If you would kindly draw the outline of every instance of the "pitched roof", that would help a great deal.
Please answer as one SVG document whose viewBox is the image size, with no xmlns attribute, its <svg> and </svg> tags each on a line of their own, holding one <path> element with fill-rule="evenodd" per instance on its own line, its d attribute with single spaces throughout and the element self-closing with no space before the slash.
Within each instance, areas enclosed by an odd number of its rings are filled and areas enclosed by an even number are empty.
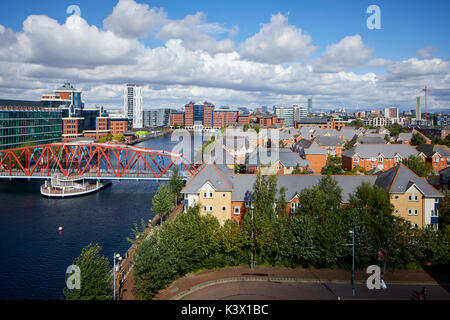
<svg viewBox="0 0 450 320">
<path fill-rule="evenodd" d="M 358 144 L 358 145 L 342 153 L 342 155 L 348 157 L 353 157 L 353 155 L 358 154 L 362 158 L 373 158 L 378 156 L 381 154 L 386 158 L 394 158 L 396 154 L 400 155 L 403 158 L 407 158 L 412 155 L 414 156 L 418 156 L 419 152 L 410 146 L 406 144 Z"/>
<path fill-rule="evenodd" d="M 309 146 L 311 147 L 307 148 L 304 148 L 304 154 L 307 155 L 327 155 L 328 153 L 328 151 L 320 148 L 318 144 L 314 142 Z"/>
<path fill-rule="evenodd" d="M 437 152 L 443 157 L 450 157 L 450 152 L 448 148 L 442 146 L 429 144 L 423 144 L 416 147 L 417 150 L 424 153 L 427 158 L 431 157 Z"/>
<path fill-rule="evenodd" d="M 339 136 L 328 136 L 318 135 L 314 140 L 318 145 L 323 146 L 342 146 L 344 143 Z"/>
<path fill-rule="evenodd" d="M 365 144 L 385 144 L 387 143 L 384 138 L 377 135 L 369 135 L 365 136 L 361 136 L 357 137 L 356 142 L 356 143 Z"/>
<path fill-rule="evenodd" d="M 375 183 L 380 187 L 390 193 L 404 193 L 414 184 L 423 192 L 424 196 L 429 197 L 444 197 L 439 191 L 434 188 L 424 179 L 415 174 L 414 172 L 402 164 L 401 164 L 379 175 Z"/>
<path fill-rule="evenodd" d="M 218 168 L 213 164 L 204 164 L 201 168 L 198 174 L 187 181 L 186 185 L 180 193 L 198 193 L 199 189 L 208 181 L 212 184 L 216 191 L 232 191 L 231 179 L 224 172 L 220 172 Z"/>
</svg>

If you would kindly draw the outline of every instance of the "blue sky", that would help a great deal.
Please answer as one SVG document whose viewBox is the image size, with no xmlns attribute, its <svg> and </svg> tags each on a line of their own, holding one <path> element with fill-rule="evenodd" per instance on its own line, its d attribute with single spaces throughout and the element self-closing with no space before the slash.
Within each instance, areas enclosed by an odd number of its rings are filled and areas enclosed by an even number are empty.
<svg viewBox="0 0 450 320">
<path fill-rule="evenodd" d="M 251 1 L 239 0 L 218 1 L 180 0 L 137 0 L 136 4 L 148 4 L 150 8 L 162 8 L 166 14 L 166 21 L 182 21 L 186 17 L 200 12 L 204 14 L 203 25 L 214 25 L 229 31 L 236 27 L 238 31 L 230 35 L 226 32 L 207 34 L 216 41 L 230 39 L 234 45 L 235 51 L 244 57 L 243 51 L 241 47 L 246 40 L 256 35 L 262 28 L 262 24 L 269 24 L 272 16 L 279 13 L 289 21 L 285 24 L 295 28 L 311 38 L 308 45 L 316 48 L 287 61 L 273 60 L 259 56 L 253 61 L 279 65 L 287 71 L 290 66 L 305 67 L 329 60 L 319 59 L 326 51 L 328 46 L 338 43 L 346 37 L 358 35 L 364 47 L 372 50 L 370 56 L 365 59 L 366 64 L 358 63 L 349 63 L 343 68 L 328 68 L 326 71 L 330 79 L 334 73 L 342 72 L 353 73 L 362 77 L 360 81 L 373 82 L 370 75 L 374 72 L 379 79 L 408 79 L 416 81 L 420 78 L 423 84 L 437 81 L 436 74 L 440 74 L 438 90 L 446 98 L 438 103 L 440 108 L 447 106 L 450 98 L 448 91 L 448 64 L 450 49 L 448 32 L 450 28 L 450 1 L 402 1 L 361 1 L 267 0 Z M 11 29 L 18 38 L 23 29 L 23 23 L 30 15 L 44 15 L 56 20 L 62 27 L 68 17 L 66 10 L 69 5 L 78 5 L 81 10 L 81 16 L 90 27 L 94 25 L 101 31 L 105 31 L 104 20 L 111 14 L 118 1 L 114 0 L 79 1 L 71 0 L 27 1 L 0 1 L 0 25 L 7 29 Z M 345 96 L 337 98 L 333 93 L 315 100 L 320 102 L 322 98 L 325 105 L 340 104 L 371 104 L 377 102 L 373 99 Z M 165 48 L 167 42 L 176 36 L 157 36 L 156 30 L 136 39 L 147 49 Z M 366 21 L 369 16 L 366 12 L 366 8 L 373 3 L 381 8 L 381 30 L 369 30 L 366 26 Z M 417 50 L 431 46 L 435 63 L 441 66 L 439 70 L 430 72 L 423 68 L 436 68 L 432 66 L 426 67 L 432 61 L 422 61 L 417 55 Z M 212 88 L 248 92 L 265 92 L 266 87 L 242 89 L 229 85 L 213 84 Z M 423 74 L 415 73 L 412 79 L 407 70 L 399 77 L 400 68 L 406 68 L 405 62 L 413 58 L 421 60 L 410 62 L 417 66 Z M 165 80 L 155 84 L 154 77 L 148 77 L 148 85 L 155 87 L 174 88 L 184 84 Z M 22 58 L 28 66 L 51 67 L 51 62 L 42 61 L 39 57 Z M 97 103 L 107 102 L 118 106 L 120 93 L 116 93 L 117 98 L 89 96 Z M 269 104 L 273 101 L 264 101 L 267 92 L 258 99 L 243 98 L 242 104 Z M 392 104 L 404 105 L 406 92 L 397 93 Z M 13 96 L 15 91 L 10 88 L 2 89 L 0 81 L 0 95 Z M 281 97 L 293 90 L 280 89 L 272 94 Z M 391 63 L 378 65 L 368 62 L 375 59 L 382 59 Z M 301 98 L 311 95 L 309 88 L 305 88 L 304 93 L 299 92 Z M 194 83 L 197 87 L 208 88 L 206 84 Z M 83 86 L 91 89 L 96 86 L 91 83 Z M 162 103 L 165 97 L 161 96 L 155 102 Z M 118 79 L 112 83 L 117 86 L 122 79 Z M 386 83 L 382 86 L 392 87 L 394 83 Z M 78 77 L 74 77 L 73 81 L 84 82 Z M 395 70 L 395 75 L 388 75 L 391 70 Z M 120 38 L 125 36 L 113 30 Z M 189 40 L 182 38 L 184 45 Z M 384 99 L 380 104 L 389 104 Z M 231 49 L 223 52 L 231 54 Z M 211 56 L 218 52 L 208 52 Z M 3 78 L 7 79 L 7 75 L 3 73 Z M 229 100 L 222 103 L 231 104 Z M 296 101 L 285 101 L 289 104 Z M 31 82 L 33 77 L 29 76 Z"/>
<path fill-rule="evenodd" d="M 257 32 L 261 23 L 267 23 L 271 15 L 279 12 L 285 14 L 289 13 L 289 22 L 298 26 L 312 37 L 314 41 L 322 50 L 330 43 L 337 41 L 347 35 L 357 33 L 361 35 L 369 46 L 375 49 L 374 55 L 379 55 L 387 59 L 404 59 L 412 56 L 420 48 L 431 45 L 439 49 L 438 56 L 448 60 L 450 52 L 449 32 L 450 28 L 450 1 L 442 0 L 430 0 L 426 1 L 408 0 L 383 1 L 375 0 L 368 1 L 332 0 L 251 0 L 204 1 L 198 0 L 141 0 L 140 3 L 146 3 L 154 7 L 162 7 L 167 11 L 169 19 L 181 19 L 188 14 L 194 14 L 199 10 L 207 15 L 208 21 L 214 21 L 228 27 L 239 26 L 239 32 L 235 39 L 239 42 Z M 34 14 L 45 14 L 63 23 L 67 17 L 66 8 L 71 5 L 79 5 L 82 16 L 90 23 L 101 27 L 103 21 L 111 12 L 117 1 L 113 0 L 45 0 L 39 1 L 24 0 L 20 1 L 0 1 L 0 23 L 19 32 L 27 16 Z M 382 30 L 368 30 L 365 22 L 369 16 L 365 11 L 370 4 L 377 4 L 381 10 Z"/>
</svg>

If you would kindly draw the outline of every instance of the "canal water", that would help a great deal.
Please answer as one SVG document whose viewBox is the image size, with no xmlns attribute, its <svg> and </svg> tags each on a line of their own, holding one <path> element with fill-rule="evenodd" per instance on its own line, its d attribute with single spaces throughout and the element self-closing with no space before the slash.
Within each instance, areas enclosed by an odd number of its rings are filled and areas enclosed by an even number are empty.
<svg viewBox="0 0 450 320">
<path fill-rule="evenodd" d="M 17 180 L 11 181 L 0 180 L 0 300 L 7 299 L 63 299 L 62 291 L 65 286 L 65 270 L 81 252 L 82 248 L 91 242 L 100 244 L 103 248 L 102 254 L 108 257 L 112 266 L 113 253 L 118 252 L 123 256 L 131 245 L 125 238 L 132 237 L 134 222 L 140 224 L 141 219 L 147 221 L 155 216 L 152 210 L 152 198 L 160 184 L 152 181 L 142 182 L 127 181 L 113 182 L 111 186 L 97 193 L 82 197 L 66 199 L 49 199 L 41 197 L 39 189 L 43 181 L 38 180 L 24 181 Z M 138 146 L 172 151 L 177 142 L 172 142 L 170 136 L 157 138 L 140 143 Z M 63 226 L 63 232 L 58 231 L 59 226 Z"/>
</svg>

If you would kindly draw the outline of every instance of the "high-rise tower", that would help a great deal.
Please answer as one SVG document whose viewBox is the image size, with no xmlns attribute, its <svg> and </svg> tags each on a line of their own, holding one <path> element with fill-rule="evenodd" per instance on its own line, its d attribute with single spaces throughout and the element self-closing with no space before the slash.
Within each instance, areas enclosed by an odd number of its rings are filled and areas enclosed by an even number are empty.
<svg viewBox="0 0 450 320">
<path fill-rule="evenodd" d="M 124 97 L 123 114 L 127 116 L 128 118 L 133 120 L 133 128 L 139 129 L 143 128 L 143 102 L 142 87 L 138 85 L 134 84 L 127 84 L 124 93 Z"/>
<path fill-rule="evenodd" d="M 421 120 L 421 106 L 420 97 L 417 97 L 416 100 L 416 120 Z"/>
</svg>

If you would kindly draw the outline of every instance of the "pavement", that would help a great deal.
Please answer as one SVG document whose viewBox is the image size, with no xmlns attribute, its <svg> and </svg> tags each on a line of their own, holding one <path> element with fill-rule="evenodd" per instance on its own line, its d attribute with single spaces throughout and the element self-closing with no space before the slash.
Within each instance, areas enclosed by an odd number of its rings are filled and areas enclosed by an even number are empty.
<svg viewBox="0 0 450 320">
<path fill-rule="evenodd" d="M 296 268 L 257 266 L 251 271 L 247 265 L 213 270 L 209 270 L 187 275 L 176 280 L 167 288 L 161 291 L 155 296 L 153 300 L 188 299 L 224 299 L 234 297 L 240 299 L 247 299 L 251 297 L 281 299 L 337 299 L 338 296 L 345 299 L 352 298 L 352 292 L 350 284 L 351 273 L 343 270 L 327 270 L 311 268 Z M 364 299 L 409 299 L 415 296 L 415 291 L 420 292 L 425 285 L 431 295 L 440 299 L 450 299 L 450 274 L 441 275 L 437 277 L 422 270 L 402 270 L 404 271 L 386 272 L 385 279 L 388 289 L 384 291 L 380 290 L 368 290 L 365 283 L 369 275 L 361 271 L 355 272 L 355 281 L 357 292 L 365 293 L 358 297 Z M 288 296 L 283 292 L 291 292 Z"/>
<path fill-rule="evenodd" d="M 241 281 L 236 281 L 226 281 L 201 288 L 177 297 L 177 300 L 354 300 L 419 300 L 419 295 L 423 286 L 412 285 L 392 284 L 388 283 L 386 289 L 382 290 L 369 290 L 365 284 L 355 284 L 355 296 L 353 296 L 352 287 L 349 283 L 344 284 L 340 283 L 327 283 L 295 281 L 276 281 L 272 280 L 266 281 L 249 280 Z M 427 300 L 450 300 L 449 286 L 446 288 L 437 285 L 433 286 L 427 286 Z"/>
</svg>

